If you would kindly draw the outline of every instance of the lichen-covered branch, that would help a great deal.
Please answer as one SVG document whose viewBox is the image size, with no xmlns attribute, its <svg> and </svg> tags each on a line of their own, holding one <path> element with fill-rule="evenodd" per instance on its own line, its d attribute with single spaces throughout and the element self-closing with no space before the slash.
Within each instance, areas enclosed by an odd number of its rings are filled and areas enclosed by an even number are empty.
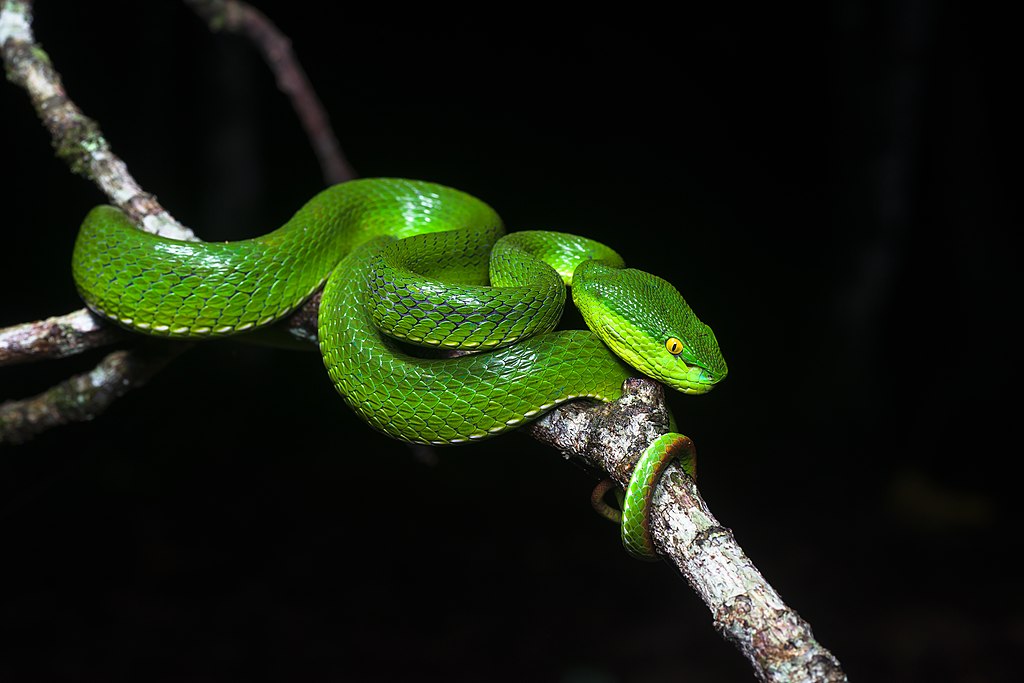
<svg viewBox="0 0 1024 683">
<path fill-rule="evenodd" d="M 680 467 L 673 465 L 667 470 L 657 488 L 652 503 L 652 535 L 657 551 L 680 571 L 711 611 L 717 629 L 743 652 L 753 666 L 759 680 L 773 683 L 816 682 L 838 683 L 847 679 L 835 657 L 815 640 L 808 624 L 786 605 L 737 544 L 732 532 L 714 518 L 693 482 Z M 625 382 L 623 398 L 614 403 L 594 406 L 583 402 L 561 406 L 527 428 L 535 438 L 612 476 L 621 485 L 626 486 L 636 459 L 655 438 L 668 431 L 669 418 L 661 385 L 648 379 L 632 379 Z"/>
<path fill-rule="evenodd" d="M 290 41 L 264 14 L 247 3 L 239 0 L 184 0 L 214 31 L 224 30 L 245 35 L 257 46 L 275 77 L 279 89 L 288 96 L 318 158 L 325 181 L 329 185 L 347 181 L 357 176 L 345 157 L 330 124 L 329 119 L 304 70 L 295 56 Z"/>
<path fill-rule="evenodd" d="M 4 0 L 0 8 L 0 47 L 8 80 L 26 90 L 39 118 L 49 132 L 57 155 L 67 163 L 73 172 L 93 181 L 106 195 L 111 203 L 124 210 L 136 225 L 149 232 L 179 239 L 195 239 L 192 231 L 178 223 L 159 204 L 154 196 L 142 190 L 129 172 L 125 163 L 112 152 L 97 123 L 82 112 L 67 95 L 59 75 L 53 67 L 48 56 L 35 41 L 31 28 L 32 0 Z"/>
<path fill-rule="evenodd" d="M 132 334 L 98 317 L 87 309 L 83 308 L 67 314 L 15 325 L 0 329 L 0 367 L 71 356 L 133 338 Z M 283 343 L 317 343 L 317 317 L 321 292 L 318 291 L 288 317 L 278 325 L 276 332 L 286 338 Z"/>
<path fill-rule="evenodd" d="M 9 365 L 46 359 L 67 357 L 90 349 L 103 347 L 125 338 L 127 334 L 119 328 L 109 325 L 85 309 L 80 309 L 71 313 L 0 329 L 0 366 Z"/>
<path fill-rule="evenodd" d="M 141 349 L 115 351 L 108 355 L 91 371 L 70 378 L 34 397 L 0 404 L 0 443 L 22 443 L 47 430 L 74 422 L 90 420 L 103 412 L 117 399 L 132 389 L 140 387 L 188 346 L 183 344 L 163 344 Z"/>
</svg>

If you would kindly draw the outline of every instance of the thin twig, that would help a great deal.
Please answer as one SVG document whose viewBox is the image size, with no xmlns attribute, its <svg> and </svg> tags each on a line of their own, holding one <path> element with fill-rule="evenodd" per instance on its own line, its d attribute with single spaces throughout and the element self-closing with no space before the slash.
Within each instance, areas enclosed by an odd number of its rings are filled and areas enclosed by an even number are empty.
<svg viewBox="0 0 1024 683">
<path fill-rule="evenodd" d="M 344 155 L 330 124 L 329 119 L 305 72 L 292 50 L 291 42 L 263 13 L 242 0 L 184 0 L 214 31 L 224 30 L 243 34 L 257 46 L 275 77 L 278 86 L 289 98 L 318 158 L 325 181 L 330 185 L 353 179 L 356 174 Z"/>
</svg>

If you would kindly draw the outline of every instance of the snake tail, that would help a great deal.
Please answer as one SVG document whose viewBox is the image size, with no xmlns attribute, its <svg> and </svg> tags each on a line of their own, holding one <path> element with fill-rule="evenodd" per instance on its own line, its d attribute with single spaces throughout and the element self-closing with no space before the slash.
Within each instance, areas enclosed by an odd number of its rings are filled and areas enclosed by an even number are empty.
<svg viewBox="0 0 1024 683">
<path fill-rule="evenodd" d="M 651 501 L 657 483 L 670 463 L 676 460 L 691 478 L 696 478 L 696 458 L 694 444 L 689 437 L 676 433 L 667 433 L 654 440 L 637 461 L 625 492 L 621 515 L 621 533 L 623 544 L 629 554 L 638 559 L 652 561 L 658 559 L 651 537 L 650 524 Z"/>
</svg>

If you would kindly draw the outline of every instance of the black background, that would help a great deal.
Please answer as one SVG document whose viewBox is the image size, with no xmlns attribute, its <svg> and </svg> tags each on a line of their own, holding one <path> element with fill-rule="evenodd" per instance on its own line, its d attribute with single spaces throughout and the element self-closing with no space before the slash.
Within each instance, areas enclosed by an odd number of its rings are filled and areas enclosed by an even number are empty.
<svg viewBox="0 0 1024 683">
<path fill-rule="evenodd" d="M 643 14 L 613 7 L 593 21 L 551 25 L 548 10 L 490 7 L 471 23 L 440 22 L 429 14 L 358 19 L 339 3 L 255 2 L 289 35 L 358 173 L 434 179 L 491 202 L 512 229 L 557 228 L 606 240 L 633 265 L 671 279 L 717 333 L 731 373 L 709 396 L 671 398 L 681 426 L 699 445 L 702 493 L 766 577 L 858 681 L 1005 681 L 1024 640 L 1017 548 L 1016 328 L 1020 169 L 1018 41 L 1010 21 L 957 3 L 896 0 L 764 9 Z M 520 434 L 422 457 L 360 424 L 333 392 L 317 356 L 223 342 L 195 349 L 92 423 L 52 431 L 21 447 L 0 447 L 0 572 L 0 678 L 7 680 L 420 680 L 608 682 L 752 680 L 747 663 L 714 632 L 705 606 L 668 567 L 631 561 L 586 501 L 593 478 Z M 35 30 L 75 101 L 95 120 L 144 188 L 206 239 L 235 239 L 275 228 L 323 185 L 314 154 L 256 51 L 241 37 L 212 34 L 181 3 L 38 1 Z M 76 226 L 102 195 L 55 159 L 23 91 L 1 86 L 3 201 L 0 326 L 80 308 L 67 266 Z M 0 400 L 29 396 L 98 361 L 100 355 L 0 370 Z"/>
</svg>

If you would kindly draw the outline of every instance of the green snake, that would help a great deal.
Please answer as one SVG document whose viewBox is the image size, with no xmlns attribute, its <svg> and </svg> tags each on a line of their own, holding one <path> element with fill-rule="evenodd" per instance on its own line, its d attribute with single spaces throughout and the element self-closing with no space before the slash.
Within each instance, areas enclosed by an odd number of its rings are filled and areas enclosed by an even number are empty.
<svg viewBox="0 0 1024 683">
<path fill-rule="evenodd" d="M 623 267 L 621 256 L 601 243 L 576 235 L 546 231 L 504 232 L 501 219 L 488 204 L 462 191 L 422 181 L 378 178 L 351 181 L 322 190 L 281 227 L 258 238 L 226 243 L 178 241 L 139 231 L 119 208 L 96 206 L 83 221 L 73 252 L 73 275 L 78 291 L 92 311 L 124 327 L 144 334 L 178 338 L 214 338 L 255 330 L 281 320 L 323 285 L 318 324 L 319 345 L 329 376 L 344 400 L 370 425 L 392 437 L 409 442 L 443 445 L 488 438 L 521 425 L 568 400 L 582 397 L 610 402 L 621 396 L 623 380 L 638 371 L 684 393 L 704 394 L 728 372 L 713 332 L 696 317 L 673 285 L 655 275 Z M 678 453 L 657 441 L 641 457 L 625 500 L 622 524 L 625 547 L 642 558 L 654 554 L 647 529 L 648 500 L 660 470 Z M 590 330 L 555 330 L 564 307 L 567 287 Z M 473 351 L 451 359 L 411 353 L 410 346 Z"/>
</svg>

